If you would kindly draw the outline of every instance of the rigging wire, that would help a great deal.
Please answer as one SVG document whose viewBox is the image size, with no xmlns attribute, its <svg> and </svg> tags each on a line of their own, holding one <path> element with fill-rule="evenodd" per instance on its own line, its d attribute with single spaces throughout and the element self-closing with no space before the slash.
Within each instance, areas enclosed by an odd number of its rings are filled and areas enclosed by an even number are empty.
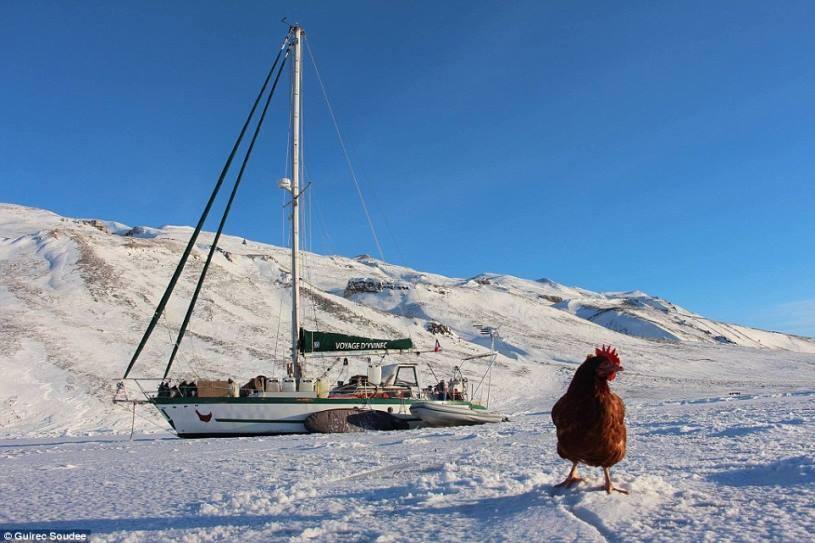
<svg viewBox="0 0 815 543">
<path fill-rule="evenodd" d="M 170 345 L 174 345 L 173 337 L 171 327 L 168 322 L 166 314 L 166 312 L 165 311 L 162 315 L 163 323 L 164 327 L 166 330 L 168 337 L 168 346 Z"/>
<path fill-rule="evenodd" d="M 278 307 L 279 307 L 278 318 L 277 317 L 278 325 L 275 340 L 274 354 L 274 358 L 275 364 L 279 360 L 278 355 L 278 350 L 280 334 L 280 330 L 282 322 L 282 317 L 283 301 L 281 296 Z"/>
<path fill-rule="evenodd" d="M 201 379 L 194 361 L 200 359 L 195 346 L 195 341 L 188 342 L 192 351 L 192 357 L 182 357 L 180 352 L 178 357 L 179 361 L 189 368 L 190 371 L 196 379 Z M 174 345 L 171 327 L 169 324 L 165 312 L 162 316 L 169 340 L 168 345 Z"/>
<path fill-rule="evenodd" d="M 148 418 L 143 416 L 136 413 L 134 408 L 134 413 L 135 413 L 134 417 L 137 417 L 161 430 L 162 432 L 166 432 L 167 430 L 166 426 L 159 424 Z M 123 408 L 129 410 L 126 406 L 119 404 L 114 404 L 115 406 Z M 135 408 L 135 403 L 134 406 Z"/>
<path fill-rule="evenodd" d="M 323 224 L 322 214 L 320 213 L 319 200 L 318 200 L 313 204 L 316 210 L 314 214 L 316 218 L 319 230 L 325 241 L 329 254 L 337 254 L 336 245 L 333 239 L 330 235 L 324 223 Z"/>
<path fill-rule="evenodd" d="M 173 327 L 171 326 L 167 317 L 167 313 L 166 311 L 162 313 L 160 321 L 158 326 L 166 331 L 168 337 L 167 346 L 174 345 L 174 341 L 172 333 Z M 183 362 L 185 365 L 189 366 L 190 370 L 197 379 L 200 378 L 195 368 L 190 360 L 185 360 L 180 357 L 179 356 L 179 360 Z M 194 356 L 198 356 L 197 355 L 194 351 Z M 194 343 L 191 344 L 194 346 Z"/>
<path fill-rule="evenodd" d="M 179 332 L 170 358 L 164 373 L 164 378 L 166 378 L 172 365 L 179 348 L 195 306 L 207 272 L 217 247 L 219 240 L 239 187 L 248 162 L 268 111 L 270 103 L 289 55 L 290 48 L 287 48 L 281 64 L 271 88 L 245 154 L 213 241 L 204 264 L 203 269 Z"/>
<path fill-rule="evenodd" d="M 354 168 L 352 163 L 333 108 L 330 101 L 325 85 L 319 71 L 314 54 L 310 46 L 310 39 L 304 39 L 306 50 L 313 67 L 326 105 L 328 110 L 344 157 L 369 226 L 373 238 L 381 259 L 383 263 L 387 262 L 370 213 Z M 407 333 L 412 340 L 411 326 L 407 326 Z M 393 236 L 388 227 L 386 220 L 386 229 L 392 239 Z"/>
<path fill-rule="evenodd" d="M 308 190 L 309 188 L 304 175 L 305 144 L 303 100 L 304 92 L 304 86 L 302 80 L 301 79 L 298 98 L 299 102 L 299 131 L 300 137 L 298 150 L 300 155 L 298 162 L 299 172 L 298 172 L 301 185 L 300 194 L 296 196 L 302 199 L 301 208 L 301 212 L 298 216 L 300 233 L 299 261 L 301 273 L 308 284 L 310 269 L 307 264 L 308 250 L 309 244 L 306 218 L 307 214 Z M 300 311 L 301 323 L 306 319 L 306 313 L 305 304 L 301 304 Z M 310 288 L 308 291 L 309 298 L 312 298 Z"/>
<path fill-rule="evenodd" d="M 310 264 L 313 238 L 311 215 L 312 190 L 311 183 L 306 181 L 305 152 L 305 129 L 303 104 L 304 100 L 304 86 L 301 81 L 300 90 L 300 146 L 300 160 L 301 178 L 304 184 L 302 195 L 304 199 L 303 210 L 306 212 L 300 215 L 301 229 L 305 243 L 305 250 L 300 252 L 301 260 L 301 269 L 306 277 L 309 288 L 308 292 L 311 303 L 315 329 L 319 331 L 319 324 L 316 298 L 313 286 L 313 276 Z"/>
<path fill-rule="evenodd" d="M 123 379 L 127 378 L 135 363 L 140 355 L 165 309 L 170 297 L 181 274 L 214 202 L 220 190 L 234 158 L 252 119 L 284 50 L 288 50 L 289 34 L 287 34 L 271 68 L 268 73 L 243 126 L 223 167 L 217 182 L 192 235 L 189 240 L 173 275 L 159 302 L 151 320 L 124 373 Z"/>
<path fill-rule="evenodd" d="M 181 356 L 185 353 L 179 351 L 178 356 L 179 361 L 189 368 L 189 369 L 196 379 L 200 380 L 200 376 L 197 370 L 196 361 L 201 360 L 201 358 L 196 347 L 196 338 L 192 338 L 188 343 L 191 351 L 191 356 Z M 168 321 L 166 312 L 162 315 L 170 338 L 170 343 L 174 344 L 172 339 L 171 330 Z"/>
<path fill-rule="evenodd" d="M 280 192 L 281 202 L 280 206 L 281 212 L 281 247 L 288 247 L 291 245 L 292 233 L 289 227 L 289 212 L 287 208 L 288 204 L 286 200 L 286 192 L 282 190 Z M 281 295 L 279 299 L 278 323 L 275 339 L 274 355 L 275 365 L 280 362 L 282 367 L 285 367 L 286 362 L 281 360 L 279 356 L 280 334 L 282 323 L 282 313 L 284 305 L 284 297 Z M 287 123 L 287 136 L 284 149 L 283 178 L 288 178 L 290 174 L 290 155 L 292 132 L 292 124 L 290 120 Z M 279 273 L 285 273 L 285 269 L 281 267 L 279 262 L 275 260 Z M 281 291 L 285 289 L 285 284 L 281 283 Z"/>
<path fill-rule="evenodd" d="M 389 241 L 384 243 L 389 246 L 389 254 L 393 256 L 394 251 L 398 258 L 404 261 L 403 257 L 404 253 L 399 243 L 398 239 L 394 235 L 388 218 L 389 212 L 383 212 L 378 215 L 382 218 L 380 224 L 384 224 L 385 232 Z M 382 205 L 376 189 L 376 184 L 369 188 L 368 194 L 371 199 L 375 210 L 386 209 L 388 208 Z M 366 173 L 365 164 L 359 165 L 361 172 L 362 179 L 371 179 Z"/>
<path fill-rule="evenodd" d="M 288 225 L 286 207 L 286 196 L 285 191 L 280 190 L 281 198 L 282 219 L 281 240 L 281 246 L 287 246 L 287 239 Z M 289 172 L 289 158 L 290 144 L 292 135 L 291 130 L 291 122 L 288 123 L 287 138 L 285 148 L 285 155 L 283 169 L 283 178 L 287 177 Z"/>
<path fill-rule="evenodd" d="M 348 152 L 343 138 L 332 106 L 318 68 L 317 64 L 310 46 L 310 40 L 306 39 L 305 42 L 307 52 L 314 68 L 321 91 L 329 112 L 345 159 L 347 164 L 364 212 L 376 246 L 380 257 L 384 263 L 385 259 L 383 250 L 379 240 L 370 214 Z"/>
<path fill-rule="evenodd" d="M 288 225 L 287 215 L 288 215 L 285 191 L 281 190 L 280 193 L 281 202 L 280 206 L 281 212 L 281 247 L 285 247 L 289 245 L 290 235 Z M 275 336 L 273 372 L 280 360 L 278 353 L 280 338 L 280 332 L 282 324 L 282 312 L 284 304 L 283 295 L 278 298 L 278 306 L 277 329 Z M 291 126 L 291 122 L 287 122 L 287 136 L 284 149 L 283 178 L 288 177 L 289 171 L 289 155 L 292 133 Z M 278 272 L 282 271 L 278 264 Z M 276 265 L 278 260 L 275 260 Z"/>
</svg>

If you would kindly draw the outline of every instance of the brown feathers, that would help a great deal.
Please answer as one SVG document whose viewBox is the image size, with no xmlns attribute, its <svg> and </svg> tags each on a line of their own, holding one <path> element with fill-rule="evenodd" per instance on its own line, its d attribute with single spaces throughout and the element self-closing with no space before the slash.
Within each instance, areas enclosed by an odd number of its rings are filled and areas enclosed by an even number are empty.
<svg viewBox="0 0 815 543">
<path fill-rule="evenodd" d="M 557 430 L 558 446 L 558 454 L 563 458 L 576 463 L 584 463 L 591 466 L 610 467 L 622 460 L 626 450 L 626 429 L 624 420 L 625 410 L 623 402 L 608 386 L 609 377 L 622 370 L 616 352 L 608 350 L 600 356 L 589 356 L 576 372 L 566 394 L 558 400 L 552 410 L 552 418 Z M 613 352 L 615 357 L 609 356 Z"/>
</svg>

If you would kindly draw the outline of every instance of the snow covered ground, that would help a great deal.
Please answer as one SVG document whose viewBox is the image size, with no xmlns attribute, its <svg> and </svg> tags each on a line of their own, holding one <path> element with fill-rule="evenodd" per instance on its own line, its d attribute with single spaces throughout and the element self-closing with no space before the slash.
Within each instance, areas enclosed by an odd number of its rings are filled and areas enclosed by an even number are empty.
<svg viewBox="0 0 815 543">
<path fill-rule="evenodd" d="M 492 406 L 511 416 L 511 422 L 483 427 L 344 435 L 323 435 L 184 441 L 173 437 L 160 417 L 146 406 L 137 411 L 135 441 L 127 441 L 131 412 L 109 400 L 190 232 L 186 227 L 135 228 L 108 221 L 80 221 L 21 206 L 0 205 L 0 502 L 0 528 L 89 528 L 99 541 L 307 541 L 575 541 L 634 540 L 709 541 L 806 540 L 815 529 L 815 340 L 707 320 L 660 298 L 641 293 L 596 293 L 547 281 L 488 274 L 466 279 L 449 278 L 363 258 L 306 255 L 306 327 L 317 317 L 321 328 L 380 337 L 410 335 L 420 348 L 431 348 L 437 338 L 425 329 L 432 320 L 450 328 L 451 335 L 437 336 L 444 350 L 421 358 L 444 375 L 465 356 L 486 352 L 487 339 L 479 335 L 476 324 L 501 326 Z M 285 250 L 231 237 L 224 239 L 185 343 L 175 376 L 249 377 L 279 371 L 286 353 L 288 274 Z M 612 472 L 629 496 L 599 492 L 600 470 L 583 470 L 590 482 L 570 490 L 553 490 L 570 466 L 557 457 L 550 409 L 587 353 L 602 342 L 619 348 L 626 371 L 612 384 L 628 406 L 629 454 Z M 136 369 L 137 376 L 161 372 L 194 282 L 192 272 L 181 279 L 180 292 Z M 370 277 L 410 288 L 344 294 L 351 277 Z M 211 236 L 206 234 L 193 252 L 193 268 L 199 267 Z M 473 380 L 483 375 L 484 361 L 472 361 L 464 370 Z"/>
<path fill-rule="evenodd" d="M 815 389 L 784 393 L 727 395 L 693 400 L 628 401 L 630 444 L 628 457 L 611 472 L 619 485 L 632 493 L 605 495 L 600 470 L 583 470 L 589 481 L 571 490 L 553 489 L 570 467 L 556 455 L 554 434 L 546 404 L 538 411 L 515 415 L 512 422 L 488 426 L 347 435 L 318 435 L 186 441 L 167 435 L 138 436 L 131 442 L 124 437 L 0 441 L 0 493 L 3 497 L 0 527 L 90 529 L 98 541 L 760 541 L 806 541 L 815 530 L 815 401 Z"/>
</svg>

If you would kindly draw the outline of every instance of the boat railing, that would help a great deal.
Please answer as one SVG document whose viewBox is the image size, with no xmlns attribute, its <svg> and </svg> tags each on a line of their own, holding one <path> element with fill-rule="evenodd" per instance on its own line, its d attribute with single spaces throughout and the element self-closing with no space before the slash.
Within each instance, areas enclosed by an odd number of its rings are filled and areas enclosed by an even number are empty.
<svg viewBox="0 0 815 543">
<path fill-rule="evenodd" d="M 118 380 L 116 391 L 113 399 L 113 403 L 148 403 L 157 398 L 172 398 L 183 397 L 187 398 L 204 397 L 227 397 L 235 389 L 229 381 L 214 381 L 189 379 L 157 378 L 141 377 Z M 130 382 L 135 384 L 144 399 L 133 399 L 128 396 L 125 382 Z"/>
</svg>

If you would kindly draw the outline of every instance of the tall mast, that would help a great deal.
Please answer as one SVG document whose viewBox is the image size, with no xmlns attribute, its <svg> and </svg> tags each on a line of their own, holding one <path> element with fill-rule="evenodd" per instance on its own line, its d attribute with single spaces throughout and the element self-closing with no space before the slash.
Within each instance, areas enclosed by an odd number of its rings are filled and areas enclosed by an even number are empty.
<svg viewBox="0 0 815 543">
<path fill-rule="evenodd" d="M 303 373 L 298 360 L 299 319 L 299 284 L 300 280 L 299 259 L 299 192 L 300 170 L 300 128 L 301 61 L 303 29 L 295 25 L 292 29 L 294 44 L 294 57 L 292 83 L 292 179 L 291 187 L 292 197 L 292 261 L 291 265 L 292 283 L 292 372 L 298 386 Z"/>
</svg>

